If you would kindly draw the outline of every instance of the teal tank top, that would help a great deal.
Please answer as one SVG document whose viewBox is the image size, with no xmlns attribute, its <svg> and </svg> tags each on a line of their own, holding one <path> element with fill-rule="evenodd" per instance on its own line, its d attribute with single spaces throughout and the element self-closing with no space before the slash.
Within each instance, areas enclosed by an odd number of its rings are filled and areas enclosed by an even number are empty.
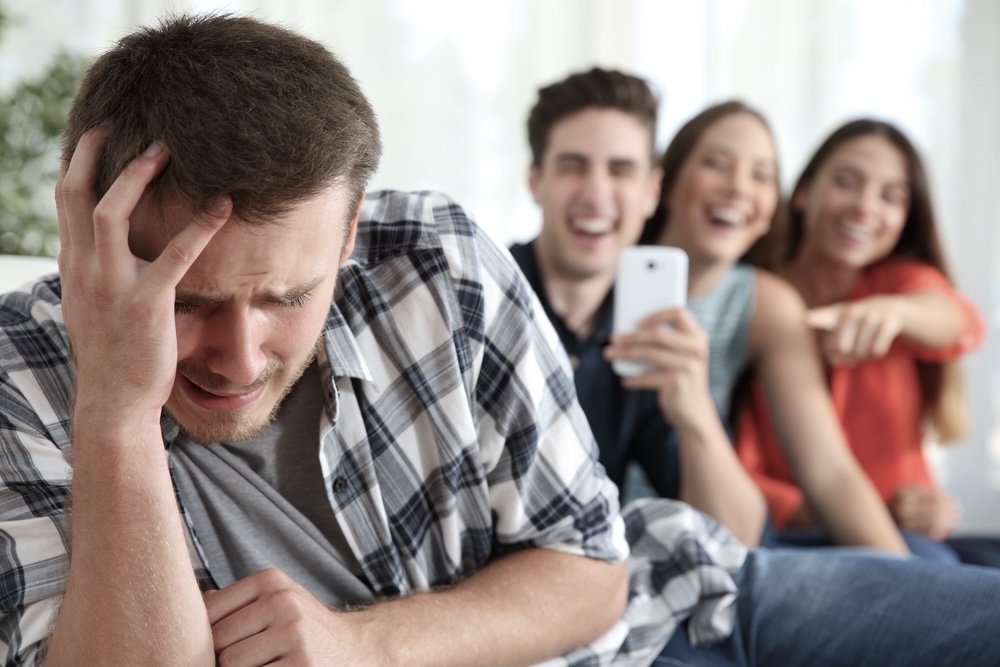
<svg viewBox="0 0 1000 667">
<path fill-rule="evenodd" d="M 709 338 L 709 380 L 710 392 L 720 415 L 728 415 L 732 390 L 746 362 L 746 348 L 750 321 L 752 316 L 756 293 L 756 269 L 748 264 L 736 264 L 709 293 L 689 302 L 688 307 Z"/>
</svg>

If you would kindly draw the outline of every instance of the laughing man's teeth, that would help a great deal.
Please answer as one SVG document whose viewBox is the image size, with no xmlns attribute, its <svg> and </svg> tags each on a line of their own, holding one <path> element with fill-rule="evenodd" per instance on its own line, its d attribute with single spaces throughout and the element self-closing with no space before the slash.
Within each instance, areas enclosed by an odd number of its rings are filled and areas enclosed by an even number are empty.
<svg viewBox="0 0 1000 667">
<path fill-rule="evenodd" d="M 609 233 L 613 228 L 613 221 L 606 218 L 574 218 L 572 225 L 574 230 L 583 233 L 595 235 Z"/>
<path fill-rule="evenodd" d="M 735 226 L 746 224 L 746 216 L 741 212 L 735 209 L 727 208 L 718 208 L 710 211 L 710 214 L 714 220 L 728 225 Z"/>
</svg>

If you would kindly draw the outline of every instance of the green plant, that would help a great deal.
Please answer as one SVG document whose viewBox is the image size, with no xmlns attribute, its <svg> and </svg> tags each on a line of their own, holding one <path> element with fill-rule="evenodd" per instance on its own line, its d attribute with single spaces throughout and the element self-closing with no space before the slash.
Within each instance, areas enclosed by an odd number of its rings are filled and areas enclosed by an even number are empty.
<svg viewBox="0 0 1000 667">
<path fill-rule="evenodd" d="M 20 82 L 7 94 L 0 96 L 0 253 L 55 256 L 58 252 L 58 233 L 53 193 L 59 167 L 60 138 L 69 106 L 86 66 L 85 59 L 61 52 L 43 74 L 34 79 Z M 0 8 L 0 31 L 6 27 L 7 17 Z"/>
</svg>

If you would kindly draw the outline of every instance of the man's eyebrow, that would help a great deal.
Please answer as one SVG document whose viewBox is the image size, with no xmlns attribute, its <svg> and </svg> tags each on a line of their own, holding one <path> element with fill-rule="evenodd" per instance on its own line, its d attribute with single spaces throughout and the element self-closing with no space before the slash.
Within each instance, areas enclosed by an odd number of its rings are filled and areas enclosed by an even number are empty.
<svg viewBox="0 0 1000 667">
<path fill-rule="evenodd" d="M 556 163 L 587 164 L 591 163 L 591 158 L 583 154 L 568 152 L 558 154 L 555 158 Z M 631 157 L 611 157 L 608 161 L 614 168 L 633 167 L 639 164 L 637 160 Z"/>
<path fill-rule="evenodd" d="M 590 160 L 585 155 L 577 153 L 566 152 L 556 155 L 555 160 L 558 163 L 572 162 L 575 163 L 586 163 Z"/>
<path fill-rule="evenodd" d="M 253 301 L 287 302 L 300 298 L 313 290 L 327 278 L 325 274 L 306 281 L 296 284 L 281 292 L 270 290 L 265 290 L 254 294 Z M 231 302 L 231 297 L 199 292 L 181 287 L 177 287 L 175 291 L 175 301 L 193 306 L 208 306 Z"/>
<path fill-rule="evenodd" d="M 634 168 L 638 167 L 639 163 L 637 160 L 629 157 L 621 157 L 619 158 L 612 158 L 610 162 L 613 168 Z"/>
</svg>

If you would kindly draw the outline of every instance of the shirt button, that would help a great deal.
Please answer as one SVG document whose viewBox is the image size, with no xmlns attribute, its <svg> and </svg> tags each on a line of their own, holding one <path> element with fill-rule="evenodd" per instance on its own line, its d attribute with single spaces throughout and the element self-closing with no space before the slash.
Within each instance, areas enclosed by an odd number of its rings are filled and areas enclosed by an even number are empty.
<svg viewBox="0 0 1000 667">
<path fill-rule="evenodd" d="M 571 366 L 574 370 L 578 369 L 580 365 L 580 360 L 578 356 L 573 354 L 569 354 L 569 359 Z"/>
<path fill-rule="evenodd" d="M 344 492 L 347 490 L 348 484 L 347 480 L 343 477 L 338 477 L 333 481 L 332 488 L 334 493 L 339 494 Z"/>
</svg>

